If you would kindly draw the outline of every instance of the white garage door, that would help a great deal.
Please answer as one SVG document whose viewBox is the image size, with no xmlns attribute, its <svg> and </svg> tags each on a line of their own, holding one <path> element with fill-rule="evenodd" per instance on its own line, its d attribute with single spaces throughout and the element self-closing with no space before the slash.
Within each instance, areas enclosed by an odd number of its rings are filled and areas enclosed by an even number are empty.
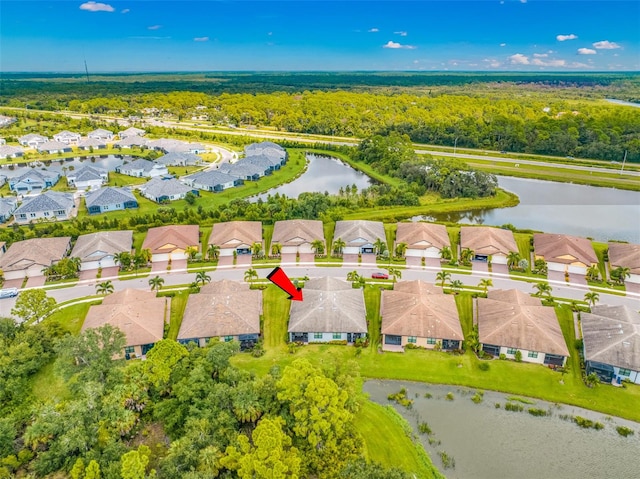
<svg viewBox="0 0 640 479">
<path fill-rule="evenodd" d="M 359 254 L 360 250 L 360 248 L 356 246 L 348 246 L 343 249 L 343 254 Z"/>
<path fill-rule="evenodd" d="M 156 254 L 152 255 L 152 262 L 159 262 L 168 261 L 170 256 L 170 254 L 168 253 L 163 253 L 161 254 Z"/>
<path fill-rule="evenodd" d="M 506 256 L 500 255 L 493 255 L 492 258 L 492 263 L 499 264 L 507 264 L 507 260 Z"/>
<path fill-rule="evenodd" d="M 580 274 L 586 274 L 586 267 L 582 266 L 575 266 L 569 265 L 568 268 L 569 273 Z"/>
<path fill-rule="evenodd" d="M 424 254 L 425 250 L 411 249 L 407 249 L 405 253 L 405 256 L 408 257 L 423 257 L 423 252 Z"/>
<path fill-rule="evenodd" d="M 219 254 L 219 256 L 233 256 L 233 252 L 235 251 L 235 248 L 221 248 Z"/>
<path fill-rule="evenodd" d="M 553 271 L 557 271 L 564 272 L 566 267 L 566 265 L 561 263 L 552 262 L 548 262 L 550 263 L 547 263 L 548 270 Z"/>
<path fill-rule="evenodd" d="M 428 258 L 439 258 L 441 257 L 440 250 L 436 248 L 432 247 L 425 249 L 425 253 L 424 256 Z"/>
<path fill-rule="evenodd" d="M 312 253 L 314 252 L 312 247 L 310 243 L 304 243 L 300 245 L 299 246 L 299 251 L 301 254 L 308 253 Z"/>
<path fill-rule="evenodd" d="M 298 247 L 296 246 L 283 246 L 282 249 L 281 253 L 284 254 L 296 254 L 298 250 Z"/>
</svg>

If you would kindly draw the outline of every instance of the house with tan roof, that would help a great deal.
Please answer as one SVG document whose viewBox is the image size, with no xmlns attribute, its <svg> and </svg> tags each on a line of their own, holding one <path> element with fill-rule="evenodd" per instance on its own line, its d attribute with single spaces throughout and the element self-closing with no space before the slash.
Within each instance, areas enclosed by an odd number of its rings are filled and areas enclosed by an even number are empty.
<svg viewBox="0 0 640 479">
<path fill-rule="evenodd" d="M 4 276 L 6 280 L 43 276 L 42 270 L 56 263 L 65 257 L 70 249 L 71 245 L 71 237 L 55 237 L 53 238 L 35 238 L 16 242 L 11 245 L 6 252 L 0 259 L 0 270 L 4 271 Z"/>
<path fill-rule="evenodd" d="M 244 255 L 252 255 L 252 245 L 255 243 L 260 243 L 264 250 L 264 245 L 262 235 L 262 223 L 258 221 L 233 221 L 214 224 L 209 240 L 209 244 L 217 245 L 220 249 L 218 255 L 223 256 Z"/>
<path fill-rule="evenodd" d="M 630 277 L 626 281 L 633 283 L 640 283 L 640 245 L 636 244 L 610 242 L 608 245 L 608 255 L 611 268 L 626 267 L 630 269 Z"/>
<path fill-rule="evenodd" d="M 335 228 L 333 242 L 340 238 L 345 244 L 343 251 L 344 254 L 376 254 L 377 250 L 375 244 L 378 239 L 386 244 L 386 236 L 382 222 L 363 220 L 355 220 L 351 221 L 337 221 Z"/>
<path fill-rule="evenodd" d="M 381 326 L 383 350 L 402 351 L 404 346 L 410 344 L 430 349 L 455 350 L 460 349 L 464 338 L 454 296 L 443 294 L 441 289 L 422 281 L 404 281 L 394 285 L 394 290 L 383 290 L 380 309 L 382 320 Z"/>
<path fill-rule="evenodd" d="M 322 221 L 316 220 L 308 220 L 296 219 L 275 222 L 271 244 L 278 243 L 282 246 L 282 254 L 310 253 L 314 253 L 312 246 L 313 242 L 318 240 L 322 242 L 325 252 L 326 248 Z"/>
<path fill-rule="evenodd" d="M 594 372 L 599 376 L 602 381 L 619 383 L 625 379 L 640 385 L 640 313 L 625 305 L 613 306 L 600 304 L 591 308 L 591 313 L 581 313 L 581 324 L 583 337 L 584 353 L 587 374 Z"/>
<path fill-rule="evenodd" d="M 438 258 L 443 247 L 450 247 L 450 239 L 446 227 L 441 225 L 423 222 L 401 222 L 397 224 L 396 239 L 394 249 L 399 244 L 403 243 L 407 245 L 405 257 Z"/>
<path fill-rule="evenodd" d="M 598 264 L 598 260 L 590 239 L 561 234 L 533 234 L 535 259 L 543 259 L 547 264 L 549 271 L 558 271 L 569 273 L 586 274 L 588 267 Z"/>
<path fill-rule="evenodd" d="M 504 354 L 507 358 L 514 359 L 518 350 L 521 354 L 522 361 L 563 367 L 569 354 L 554 308 L 542 305 L 541 300 L 518 290 L 495 290 L 488 292 L 488 298 L 477 298 L 477 319 L 479 338 L 483 351 L 496 357 Z"/>
<path fill-rule="evenodd" d="M 367 337 L 367 326 L 363 292 L 361 289 L 353 289 L 350 283 L 331 277 L 323 277 L 307 280 L 303 291 L 304 301 L 293 301 L 291 305 L 288 330 L 290 341 L 309 343 L 319 342 L 346 341 L 349 345 L 357 339 Z"/>
<path fill-rule="evenodd" d="M 165 323 L 169 321 L 170 303 L 170 297 L 157 297 L 155 292 L 146 291 L 129 288 L 106 296 L 100 305 L 94 305 L 90 307 L 82 327 L 83 332 L 89 329 L 98 328 L 107 324 L 119 329 L 124 333 L 126 341 L 123 353 L 126 359 L 143 358 L 156 342 L 160 341 L 163 337 Z"/>
<path fill-rule="evenodd" d="M 490 261 L 497 264 L 507 264 L 507 257 L 510 252 L 518 252 L 517 245 L 512 231 L 505 229 L 486 227 L 461 227 L 460 236 L 460 245 L 462 249 L 470 249 L 473 253 L 473 260 L 485 262 Z"/>
<path fill-rule="evenodd" d="M 199 225 L 166 225 L 168 226 L 157 227 L 149 229 L 142 246 L 143 249 L 149 249 L 152 254 L 152 262 L 160 262 L 172 260 L 182 260 L 186 259 L 185 250 L 192 245 L 200 250 L 199 245 Z"/>
<path fill-rule="evenodd" d="M 251 348 L 258 341 L 260 334 L 260 320 L 262 313 L 262 290 L 251 290 L 248 284 L 225 280 L 211 282 L 203 286 L 199 293 L 190 295 L 187 303 L 182 322 L 177 338 L 179 343 L 186 344 L 193 341 L 202 348 L 213 338 L 217 338 L 221 341 L 239 341 L 242 349 Z"/>
<path fill-rule="evenodd" d="M 115 267 L 114 256 L 119 253 L 132 251 L 133 231 L 127 230 L 125 231 L 103 231 L 79 236 L 70 256 L 80 258 L 81 262 L 80 271 L 102 268 Z"/>
</svg>

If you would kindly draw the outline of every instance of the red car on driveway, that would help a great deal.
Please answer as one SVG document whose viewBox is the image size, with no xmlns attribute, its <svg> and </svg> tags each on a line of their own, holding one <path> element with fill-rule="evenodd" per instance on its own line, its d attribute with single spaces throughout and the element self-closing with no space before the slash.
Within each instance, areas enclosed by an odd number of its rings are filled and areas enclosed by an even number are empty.
<svg viewBox="0 0 640 479">
<path fill-rule="evenodd" d="M 376 272 L 371 275 L 372 279 L 388 279 L 389 277 L 389 275 L 385 273 L 380 272 Z"/>
</svg>

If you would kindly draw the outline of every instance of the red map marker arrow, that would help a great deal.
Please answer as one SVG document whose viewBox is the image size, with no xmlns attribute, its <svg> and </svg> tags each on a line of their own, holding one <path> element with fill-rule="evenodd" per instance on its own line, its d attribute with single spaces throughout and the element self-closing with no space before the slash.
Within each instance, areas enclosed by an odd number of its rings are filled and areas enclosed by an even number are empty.
<svg viewBox="0 0 640 479">
<path fill-rule="evenodd" d="M 286 274 L 280 267 L 276 267 L 267 277 L 269 280 L 289 295 L 290 300 L 298 301 L 302 301 L 303 297 L 301 288 L 296 288 Z"/>
</svg>

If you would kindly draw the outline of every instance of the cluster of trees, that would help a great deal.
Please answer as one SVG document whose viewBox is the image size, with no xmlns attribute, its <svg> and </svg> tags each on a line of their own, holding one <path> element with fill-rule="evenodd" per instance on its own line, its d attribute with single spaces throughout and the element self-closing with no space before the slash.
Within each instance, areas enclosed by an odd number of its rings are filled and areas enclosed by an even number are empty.
<svg viewBox="0 0 640 479">
<path fill-rule="evenodd" d="M 44 276 L 50 281 L 78 278 L 81 262 L 80 258 L 74 257 L 69 257 L 62 259 L 56 263 L 46 267 L 42 271 Z"/>
<path fill-rule="evenodd" d="M 113 360 L 114 355 L 121 353 L 125 340 L 122 332 L 109 326 L 87 331 L 76 337 L 63 333 L 55 323 L 47 322 L 32 326 L 20 326 L 9 319 L 0 319 L 0 478 L 29 473 L 39 478 L 54 474 L 83 479 L 206 478 L 293 478 L 298 477 L 408 479 L 408 474 L 398 470 L 388 470 L 364 460 L 363 439 L 355 429 L 354 418 L 360 407 L 360 397 L 357 391 L 357 368 L 352 364 L 333 364 L 321 370 L 301 358 L 281 370 L 276 367 L 260 378 L 231 366 L 230 359 L 237 351 L 237 344 L 214 342 L 205 348 L 186 347 L 172 340 L 162 340 L 149 352 L 145 362 Z M 63 380 L 57 397 L 37 398 L 33 396 L 32 376 L 54 359 L 54 379 Z"/>
</svg>

